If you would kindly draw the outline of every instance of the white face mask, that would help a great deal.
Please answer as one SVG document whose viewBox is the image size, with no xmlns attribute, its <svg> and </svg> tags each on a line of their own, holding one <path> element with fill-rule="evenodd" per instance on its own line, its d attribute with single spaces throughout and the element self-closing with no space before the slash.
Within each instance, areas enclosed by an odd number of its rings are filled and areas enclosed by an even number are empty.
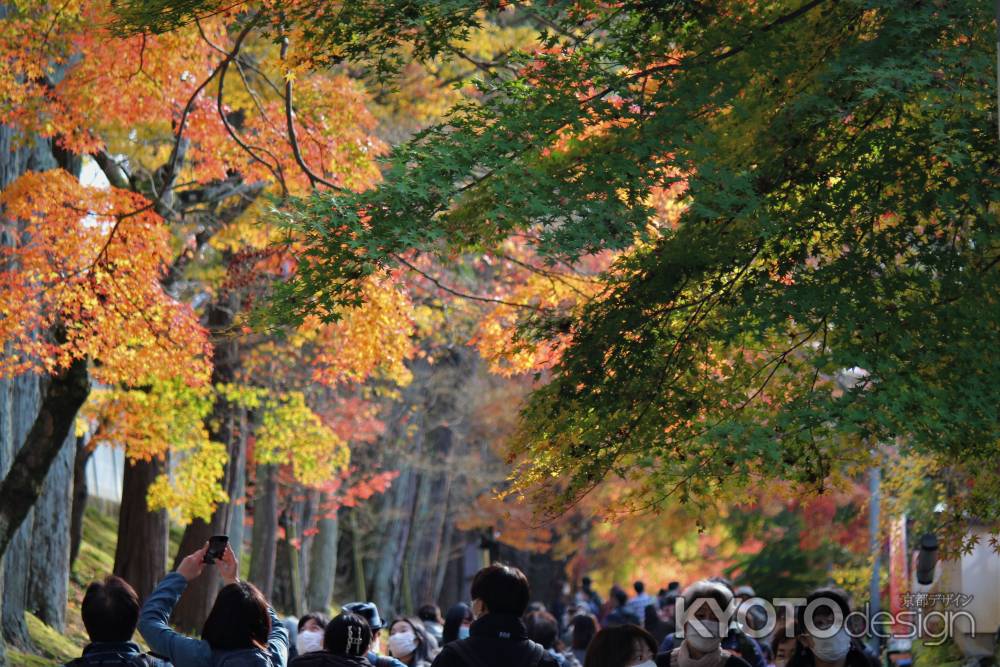
<svg viewBox="0 0 1000 667">
<path fill-rule="evenodd" d="M 708 653 L 716 651 L 721 644 L 721 639 L 719 623 L 716 621 L 701 620 L 700 623 L 709 636 L 701 636 L 690 622 L 685 629 L 685 640 L 696 650 L 701 653 Z"/>
<path fill-rule="evenodd" d="M 467 626 L 460 626 L 458 630 L 458 639 L 467 639 L 470 635 L 470 628 Z"/>
<path fill-rule="evenodd" d="M 388 639 L 388 646 L 390 654 L 397 658 L 403 657 L 413 654 L 418 645 L 416 635 L 412 632 L 407 631 L 390 635 Z"/>
<path fill-rule="evenodd" d="M 300 654 L 323 650 L 323 645 L 324 633 L 321 631 L 307 631 L 299 632 L 296 639 L 296 651 Z"/>
<path fill-rule="evenodd" d="M 842 659 L 848 654 L 851 644 L 851 639 L 845 629 L 841 628 L 837 633 L 830 637 L 824 638 L 812 637 L 812 651 L 816 658 L 825 662 L 835 662 Z"/>
<path fill-rule="evenodd" d="M 650 660 L 645 661 L 634 666 L 632 667 L 656 667 L 656 664 L 654 660 L 650 659 Z"/>
</svg>

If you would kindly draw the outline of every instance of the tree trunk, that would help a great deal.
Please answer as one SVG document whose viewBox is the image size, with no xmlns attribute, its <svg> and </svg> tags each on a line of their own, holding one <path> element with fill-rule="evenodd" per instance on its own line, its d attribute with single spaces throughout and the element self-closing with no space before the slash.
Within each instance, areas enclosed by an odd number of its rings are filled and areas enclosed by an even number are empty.
<svg viewBox="0 0 1000 667">
<path fill-rule="evenodd" d="M 278 519 L 277 486 L 277 468 L 273 465 L 259 464 L 256 471 L 256 491 L 253 512 L 253 521 L 250 572 L 249 577 L 251 582 L 260 589 L 266 598 L 270 599 L 273 595 L 276 554 Z"/>
<path fill-rule="evenodd" d="M 328 495 L 323 493 L 319 502 L 320 516 L 317 522 L 318 533 L 313 536 L 310 552 L 309 574 L 306 595 L 307 604 L 310 610 L 327 612 L 332 602 L 337 566 L 337 551 L 339 532 L 339 525 L 336 511 L 322 511 L 326 504 L 330 502 Z"/>
<path fill-rule="evenodd" d="M 226 384 L 234 382 L 239 365 L 238 346 L 236 339 L 227 332 L 240 305 L 236 293 L 225 293 L 213 302 L 206 315 L 207 327 L 213 333 L 214 345 L 212 384 Z M 173 622 L 184 630 L 200 630 L 215 600 L 220 584 L 216 568 L 209 566 L 199 578 L 190 583 L 174 609 Z M 239 478 L 236 469 L 243 464 L 239 439 L 235 431 L 235 421 L 240 407 L 221 398 L 217 398 L 214 408 L 207 421 L 211 440 L 226 444 L 229 456 L 225 468 L 222 484 L 231 498 L 235 497 L 235 485 Z M 209 522 L 197 519 L 186 527 L 174 565 L 174 569 L 184 557 L 203 546 L 211 535 L 228 534 L 231 522 L 232 503 L 219 503 Z"/>
<path fill-rule="evenodd" d="M 77 412 L 90 392 L 90 379 L 85 358 L 74 361 L 63 373 L 42 379 L 42 402 L 37 416 L 24 444 L 17 453 L 8 472 L 0 486 L 0 556 L 5 553 L 16 532 L 41 493 L 46 474 L 71 432 Z"/>
<path fill-rule="evenodd" d="M 70 566 L 71 570 L 78 555 L 82 538 L 82 524 L 88 498 L 88 490 L 86 478 L 86 466 L 93 454 L 93 450 L 89 445 L 87 437 L 77 437 L 76 442 L 76 450 L 74 458 L 73 475 L 73 493 L 70 526 Z"/>
<path fill-rule="evenodd" d="M 113 572 L 130 583 L 137 592 L 141 601 L 150 594 L 159 580 L 164 576 L 168 554 L 168 540 L 169 522 L 166 510 L 149 511 L 146 498 L 149 486 L 167 467 L 164 459 L 154 458 L 149 461 L 126 462 L 123 478 L 122 498 L 119 515 L 117 540 Z"/>
<path fill-rule="evenodd" d="M 237 452 L 233 467 L 232 493 L 230 497 L 231 513 L 229 529 L 230 544 L 239 560 L 243 552 L 245 533 L 247 477 L 247 444 L 250 428 L 247 410 L 241 406 L 238 410 L 238 428 L 236 436 Z"/>
<path fill-rule="evenodd" d="M 349 520 L 351 528 L 351 541 L 354 571 L 355 589 L 355 599 L 359 601 L 367 600 L 366 581 L 366 576 L 364 564 L 363 541 L 356 513 L 358 508 L 353 508 L 349 513 Z"/>
<path fill-rule="evenodd" d="M 69 432 L 64 439 L 64 443 L 49 469 L 44 482 L 43 490 L 33 511 L 33 526 L 31 534 L 28 603 L 39 619 L 60 632 L 64 631 L 68 589 L 70 545 L 70 525 L 73 467 L 76 440 L 75 433 Z"/>
</svg>

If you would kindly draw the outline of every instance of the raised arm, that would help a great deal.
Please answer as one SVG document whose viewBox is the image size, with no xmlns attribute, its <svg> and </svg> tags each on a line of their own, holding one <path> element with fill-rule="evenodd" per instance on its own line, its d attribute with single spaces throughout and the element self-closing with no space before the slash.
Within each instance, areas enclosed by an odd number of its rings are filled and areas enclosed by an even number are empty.
<svg viewBox="0 0 1000 667">
<path fill-rule="evenodd" d="M 140 633 L 154 653 L 167 657 L 175 665 L 183 665 L 191 667 L 209 667 L 211 660 L 211 650 L 206 642 L 186 636 L 173 630 L 168 623 L 173 609 L 190 580 L 198 576 L 204 567 L 203 559 L 207 546 L 184 559 L 176 571 L 169 574 L 159 583 L 150 596 L 146 599 L 140 612 L 138 627 Z"/>
</svg>

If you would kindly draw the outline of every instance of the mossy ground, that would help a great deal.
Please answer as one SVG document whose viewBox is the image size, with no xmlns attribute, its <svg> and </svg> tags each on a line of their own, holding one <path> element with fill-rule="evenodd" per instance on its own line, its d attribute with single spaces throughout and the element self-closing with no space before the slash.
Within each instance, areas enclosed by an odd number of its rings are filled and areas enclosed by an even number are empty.
<svg viewBox="0 0 1000 667">
<path fill-rule="evenodd" d="M 7 646 L 7 663 L 13 667 L 50 667 L 62 664 L 80 655 L 82 647 L 88 642 L 80 614 L 80 606 L 86 586 L 91 582 L 107 576 L 113 569 L 115 548 L 117 539 L 117 507 L 91 502 L 84 515 L 83 534 L 79 553 L 70 576 L 66 628 L 64 632 L 60 632 L 46 625 L 32 614 L 26 614 L 26 620 L 35 651 L 30 653 L 22 652 Z M 170 554 L 176 553 L 181 534 L 181 528 L 172 527 L 170 534 Z"/>
</svg>

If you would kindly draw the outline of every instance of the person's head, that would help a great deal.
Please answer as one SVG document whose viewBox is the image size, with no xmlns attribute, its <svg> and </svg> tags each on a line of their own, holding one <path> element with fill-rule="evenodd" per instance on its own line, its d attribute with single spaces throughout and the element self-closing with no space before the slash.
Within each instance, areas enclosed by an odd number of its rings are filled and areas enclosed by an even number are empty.
<svg viewBox="0 0 1000 667">
<path fill-rule="evenodd" d="M 675 592 L 680 590 L 680 582 L 676 581 L 672 581 L 668 583 L 667 592 Z"/>
<path fill-rule="evenodd" d="M 728 628 L 723 626 L 726 611 L 733 602 L 733 597 L 730 589 L 713 580 L 702 580 L 691 585 L 683 592 L 684 608 L 684 618 L 678 620 L 684 623 L 684 640 L 692 657 L 698 658 L 702 655 L 718 650 L 722 639 L 728 632 Z"/>
<path fill-rule="evenodd" d="M 771 644 L 773 659 L 775 667 L 785 667 L 794 655 L 797 641 L 795 637 L 787 637 L 782 634 L 776 634 L 773 638 Z"/>
<path fill-rule="evenodd" d="M 643 594 L 645 590 L 645 585 L 643 581 L 634 581 L 633 587 L 637 595 Z"/>
<path fill-rule="evenodd" d="M 666 620 L 673 620 L 675 612 L 677 596 L 677 592 L 668 590 L 658 598 L 660 607 L 660 616 Z"/>
<path fill-rule="evenodd" d="M 324 637 L 324 632 L 329 620 L 326 615 L 319 612 L 311 612 L 304 615 L 298 620 L 295 644 L 297 652 L 301 654 L 322 650 Z"/>
<path fill-rule="evenodd" d="M 581 578 L 582 589 L 585 591 L 590 591 L 592 587 L 592 580 L 589 576 L 585 576 Z"/>
<path fill-rule="evenodd" d="M 421 661 L 430 661 L 430 652 L 426 632 L 422 623 L 417 619 L 398 617 L 389 624 L 388 650 L 391 655 L 406 664 L 415 664 Z"/>
<path fill-rule="evenodd" d="M 643 629 L 632 624 L 601 629 L 594 637 L 587 650 L 584 667 L 652 667 L 657 648 L 654 638 Z"/>
<path fill-rule="evenodd" d="M 750 585 L 739 585 L 734 590 L 734 600 L 737 606 L 738 606 L 747 600 L 755 597 L 755 591 Z"/>
<path fill-rule="evenodd" d="M 572 648 L 575 650 L 586 650 L 600 628 L 596 618 L 592 615 L 588 614 L 581 614 L 576 616 L 571 620 L 572 636 Z"/>
<path fill-rule="evenodd" d="M 528 614 L 525 619 L 525 624 L 529 639 L 541 645 L 547 649 L 553 648 L 558 637 L 559 631 L 559 626 L 555 617 L 546 611 L 535 611 Z"/>
<path fill-rule="evenodd" d="M 377 651 L 380 647 L 380 631 L 385 628 L 377 606 L 372 602 L 359 601 L 346 604 L 342 607 L 342 611 L 356 614 L 365 619 L 368 624 L 371 631 L 373 649 Z"/>
<path fill-rule="evenodd" d="M 660 621 L 660 617 L 656 606 L 651 604 L 644 607 L 644 627 L 650 631 L 658 625 Z"/>
<path fill-rule="evenodd" d="M 418 618 L 425 622 L 431 622 L 441 624 L 444 622 L 441 616 L 441 612 L 438 606 L 433 604 L 424 604 L 418 611 Z"/>
<path fill-rule="evenodd" d="M 624 607 L 628 601 L 628 596 L 626 592 L 618 586 L 614 586 L 610 592 L 610 597 L 618 607 Z"/>
<path fill-rule="evenodd" d="M 523 615 L 527 616 L 529 614 L 536 612 L 542 612 L 547 611 L 547 607 L 543 602 L 537 601 L 533 601 L 528 604 Z"/>
<path fill-rule="evenodd" d="M 482 569 L 475 575 L 471 587 L 472 607 L 473 613 L 477 618 L 488 613 L 522 616 L 527 608 L 530 597 L 530 588 L 526 577 L 518 568 L 502 564 L 494 564 Z"/>
<path fill-rule="evenodd" d="M 215 650 L 234 650 L 265 647 L 271 630 L 271 621 L 267 602 L 261 592 L 251 584 L 241 581 L 223 587 L 218 593 L 213 607 L 203 625 L 202 638 Z"/>
<path fill-rule="evenodd" d="M 136 592 L 124 579 L 112 575 L 102 581 L 92 583 L 87 589 L 83 599 L 81 611 L 84 624 L 91 642 L 125 642 L 131 639 L 136 627 L 140 607 Z"/>
<path fill-rule="evenodd" d="M 849 598 L 844 591 L 834 588 L 821 588 L 814 591 L 807 596 L 805 605 L 797 610 L 796 629 L 801 646 L 808 650 L 818 659 L 825 662 L 835 662 L 845 657 L 851 648 L 851 638 L 845 626 L 845 622 L 850 613 Z"/>
<path fill-rule="evenodd" d="M 470 606 L 464 603 L 458 603 L 449 608 L 445 616 L 445 620 L 442 635 L 442 645 L 447 644 L 458 639 L 468 638 L 469 628 L 473 620 L 473 615 Z"/>
<path fill-rule="evenodd" d="M 330 621 L 325 628 L 323 648 L 336 655 L 352 657 L 366 656 L 372 646 L 373 640 L 373 632 L 365 617 L 356 613 L 345 611 Z"/>
</svg>

